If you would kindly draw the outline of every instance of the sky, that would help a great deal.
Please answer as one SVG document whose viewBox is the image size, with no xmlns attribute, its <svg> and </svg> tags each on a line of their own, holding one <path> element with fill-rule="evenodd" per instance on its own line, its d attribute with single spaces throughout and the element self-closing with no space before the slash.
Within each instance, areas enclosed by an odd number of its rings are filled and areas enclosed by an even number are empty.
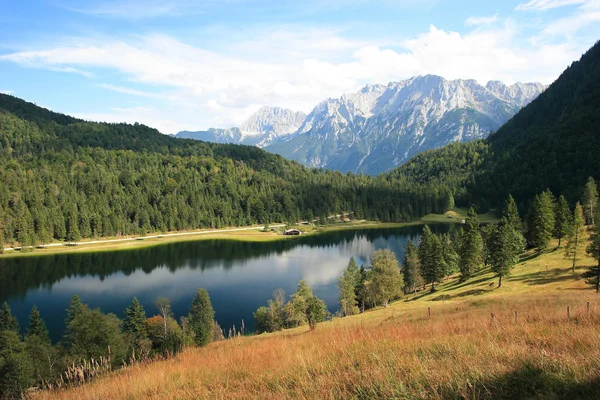
<svg viewBox="0 0 600 400">
<path fill-rule="evenodd" d="M 484 85 L 487 81 L 552 83 L 566 67 L 576 60 L 600 38 L 600 0 L 305 0 L 299 1 L 257 0 L 0 0 L 0 92 L 11 94 L 55 111 L 94 121 L 142 123 L 166 133 L 236 126 L 262 106 L 278 106 L 308 113 L 322 100 L 358 90 L 366 84 L 385 84 L 419 75 L 436 74 L 448 79 L 475 79 Z"/>
</svg>

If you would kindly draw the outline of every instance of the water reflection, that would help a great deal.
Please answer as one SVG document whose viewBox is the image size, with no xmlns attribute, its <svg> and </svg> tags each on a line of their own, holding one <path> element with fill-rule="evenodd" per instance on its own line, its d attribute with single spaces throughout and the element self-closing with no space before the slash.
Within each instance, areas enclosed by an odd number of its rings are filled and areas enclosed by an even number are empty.
<svg viewBox="0 0 600 400">
<path fill-rule="evenodd" d="M 64 311 L 71 296 L 76 293 L 92 307 L 99 307 L 105 312 L 112 312 L 120 316 L 133 297 L 137 296 L 151 316 L 155 311 L 153 302 L 158 296 L 170 297 L 176 317 L 186 314 L 196 289 L 202 286 L 209 291 L 218 322 L 224 327 L 239 325 L 242 319 L 251 330 L 253 325 L 252 312 L 270 297 L 274 289 L 283 288 L 289 296 L 301 278 L 307 280 L 317 296 L 323 298 L 332 313 L 337 309 L 337 294 L 336 281 L 352 256 L 360 263 L 369 263 L 373 251 L 382 248 L 388 248 L 395 252 L 400 261 L 403 256 L 403 250 L 408 240 L 417 241 L 421 226 L 394 229 L 369 229 L 333 232 L 317 236 L 300 237 L 290 240 L 265 243 L 256 243 L 219 240 L 173 243 L 137 250 L 0 259 L 0 300 L 8 300 L 23 327 L 27 322 L 27 316 L 33 304 L 37 305 L 46 320 L 54 340 L 58 339 L 63 329 Z M 448 225 L 435 226 L 436 231 L 448 230 Z"/>
</svg>

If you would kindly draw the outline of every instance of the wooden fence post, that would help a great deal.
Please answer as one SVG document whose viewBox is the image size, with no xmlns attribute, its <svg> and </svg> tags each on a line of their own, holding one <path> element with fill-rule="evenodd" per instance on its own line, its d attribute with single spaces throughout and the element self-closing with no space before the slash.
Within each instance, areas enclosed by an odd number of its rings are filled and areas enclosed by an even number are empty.
<svg viewBox="0 0 600 400">
<path fill-rule="evenodd" d="M 518 311 L 514 311 L 515 323 L 518 323 Z"/>
<path fill-rule="evenodd" d="M 588 301 L 586 306 L 587 312 L 588 315 L 590 312 L 590 302 Z"/>
<path fill-rule="evenodd" d="M 567 314 L 569 321 L 571 318 L 570 306 L 567 306 Z"/>
<path fill-rule="evenodd" d="M 495 315 L 496 314 L 492 312 L 491 315 L 491 325 L 494 325 Z"/>
</svg>

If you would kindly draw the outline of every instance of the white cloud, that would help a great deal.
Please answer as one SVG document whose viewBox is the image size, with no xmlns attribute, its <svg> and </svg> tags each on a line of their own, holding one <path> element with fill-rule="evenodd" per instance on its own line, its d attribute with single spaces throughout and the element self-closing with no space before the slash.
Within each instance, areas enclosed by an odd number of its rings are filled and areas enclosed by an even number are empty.
<svg viewBox="0 0 600 400">
<path fill-rule="evenodd" d="M 4 94 L 11 95 L 15 92 L 11 90 L 0 90 L 0 93 Z"/>
<path fill-rule="evenodd" d="M 465 25 L 468 26 L 474 26 L 489 25 L 497 22 L 498 20 L 498 15 L 493 15 L 495 16 L 481 17 L 470 17 L 465 21 Z"/>
<path fill-rule="evenodd" d="M 587 3 L 591 0 L 532 0 L 527 3 L 519 4 L 516 8 L 516 10 L 523 11 L 543 11 L 555 8 L 562 7 L 570 5 L 577 5 Z"/>
<path fill-rule="evenodd" d="M 143 97 L 154 98 L 164 98 L 167 96 L 165 95 L 148 92 L 132 89 L 116 85 L 104 83 L 96 85 L 99 87 L 112 91 L 120 93 Z"/>
<path fill-rule="evenodd" d="M 472 17 L 466 22 L 475 28 L 464 34 L 431 27 L 428 31 L 392 46 L 383 40 L 354 40 L 344 36 L 344 31 L 293 27 L 272 29 L 229 36 L 218 51 L 193 46 L 166 35 L 153 35 L 121 39 L 72 38 L 58 46 L 35 50 L 26 50 L 0 55 L 0 59 L 28 67 L 43 68 L 102 77 L 106 70 L 119 73 L 121 81 L 137 83 L 135 90 L 115 81 L 98 84 L 104 89 L 153 100 L 141 107 L 117 107 L 97 113 L 79 113 L 75 110 L 63 110 L 84 118 L 117 122 L 139 122 L 155 127 L 165 133 L 174 133 L 182 129 L 194 130 L 212 127 L 229 127 L 240 123 L 261 105 L 276 105 L 306 112 L 323 99 L 356 90 L 366 83 L 386 83 L 425 74 L 437 74 L 450 79 L 471 78 L 483 83 L 493 79 L 509 83 L 517 81 L 536 81 L 550 83 L 592 44 L 574 40 L 553 41 L 538 40 L 533 48 L 521 36 L 518 24 L 495 17 Z M 568 24 L 558 25 L 547 24 L 538 34 L 544 39 L 568 28 Z M 136 89 L 145 84 L 149 90 Z"/>
</svg>

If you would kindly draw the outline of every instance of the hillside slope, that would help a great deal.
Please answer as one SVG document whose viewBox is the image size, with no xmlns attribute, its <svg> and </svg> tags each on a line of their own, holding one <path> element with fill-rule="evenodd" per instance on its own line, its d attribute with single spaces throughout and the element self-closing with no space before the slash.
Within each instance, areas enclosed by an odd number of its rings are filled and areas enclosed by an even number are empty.
<svg viewBox="0 0 600 400">
<path fill-rule="evenodd" d="M 579 61 L 575 62 L 547 89 L 535 100 L 521 110 L 495 133 L 485 140 L 466 144 L 458 144 L 420 154 L 403 166 L 387 175 L 389 179 L 403 178 L 424 184 L 430 182 L 440 182 L 441 176 L 460 202 L 477 204 L 485 207 L 499 205 L 510 192 L 521 204 L 530 201 L 535 194 L 549 188 L 555 193 L 564 193 L 570 202 L 578 200 L 585 182 L 589 176 L 600 179 L 598 156 L 600 152 L 600 136 L 597 129 L 600 124 L 600 43 L 596 43 Z"/>
<path fill-rule="evenodd" d="M 190 349 L 169 360 L 127 368 L 87 385 L 67 391 L 41 393 L 37 398 L 87 399 L 146 398 L 176 399 L 213 398 L 417 398 L 423 399 L 460 398 L 504 399 L 525 398 L 585 399 L 593 397 L 600 379 L 600 303 L 585 279 L 588 268 L 579 268 L 573 274 L 560 249 L 539 257 L 532 255 L 516 268 L 500 289 L 496 289 L 496 280 L 486 271 L 462 284 L 455 277 L 440 285 L 435 293 L 421 292 L 382 308 L 359 315 L 322 323 L 313 333 L 304 327 L 272 334 L 239 338 L 213 343 L 206 348 Z M 583 265 L 593 264 L 593 260 L 585 259 Z M 566 314 L 570 306 L 571 320 Z"/>
</svg>

